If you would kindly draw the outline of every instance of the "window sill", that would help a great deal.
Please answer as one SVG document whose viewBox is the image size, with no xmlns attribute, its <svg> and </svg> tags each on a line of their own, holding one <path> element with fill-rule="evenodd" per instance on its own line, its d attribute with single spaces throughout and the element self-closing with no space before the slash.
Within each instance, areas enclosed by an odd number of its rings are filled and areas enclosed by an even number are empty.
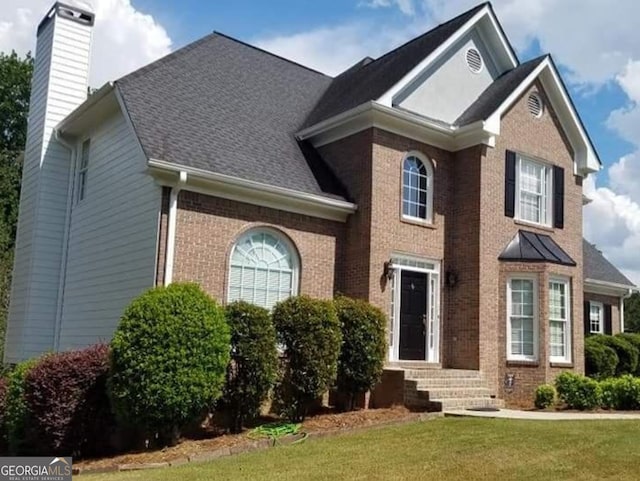
<svg viewBox="0 0 640 481">
<path fill-rule="evenodd" d="M 402 223 L 410 224 L 419 226 L 431 229 L 437 229 L 437 226 L 433 224 L 433 222 L 422 219 L 409 217 L 402 215 L 400 219 Z"/>
<path fill-rule="evenodd" d="M 517 219 L 513 219 L 515 224 L 531 228 L 535 228 L 546 232 L 553 233 L 555 232 L 555 229 L 549 226 L 526 221 Z"/>
<path fill-rule="evenodd" d="M 538 360 L 509 360 L 508 358 L 507 363 L 506 362 L 507 367 L 539 367 L 540 364 Z"/>
<path fill-rule="evenodd" d="M 551 361 L 550 363 L 550 367 L 555 368 L 574 368 L 574 364 L 571 362 L 565 362 L 567 361 L 561 362 L 555 361 Z"/>
</svg>

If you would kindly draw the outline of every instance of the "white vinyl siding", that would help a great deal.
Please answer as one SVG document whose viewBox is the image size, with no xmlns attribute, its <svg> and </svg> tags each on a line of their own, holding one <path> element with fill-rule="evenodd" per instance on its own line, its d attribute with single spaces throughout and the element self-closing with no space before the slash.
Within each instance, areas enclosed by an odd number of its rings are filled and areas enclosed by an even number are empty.
<svg viewBox="0 0 640 481">
<path fill-rule="evenodd" d="M 508 359 L 532 361 L 537 360 L 538 346 L 538 302 L 537 279 L 533 277 L 513 277 L 508 280 L 507 291 L 508 319 L 507 326 L 507 344 Z"/>
<path fill-rule="evenodd" d="M 552 198 L 551 183 L 551 168 L 544 164 L 519 156 L 518 157 L 516 173 L 517 177 L 516 183 L 517 187 L 516 205 L 517 209 L 517 219 L 536 224 L 547 226 L 551 226 L 551 202 Z"/>
<path fill-rule="evenodd" d="M 70 151 L 52 139 L 53 128 L 86 99 L 91 33 L 90 27 L 55 16 L 38 34 L 24 159 L 20 208 L 12 290 L 5 344 L 5 362 L 13 363 L 50 351 L 54 346 L 54 334 L 61 266 L 70 174 Z"/>
<path fill-rule="evenodd" d="M 242 236 L 235 245 L 231 253 L 229 279 L 228 302 L 243 300 L 270 309 L 278 302 L 284 300 L 293 295 L 297 294 L 297 283 L 299 262 L 294 248 L 285 238 L 274 231 L 262 229 L 248 231 Z"/>
<path fill-rule="evenodd" d="M 571 320 L 570 307 L 571 303 L 570 284 L 568 280 L 560 279 L 552 279 L 549 284 L 549 338 L 550 362 L 571 362 Z"/>
<path fill-rule="evenodd" d="M 590 333 L 596 334 L 600 334 L 604 333 L 604 307 L 602 303 L 598 302 L 591 301 L 589 304 L 590 308 L 589 316 L 590 326 Z"/>
<path fill-rule="evenodd" d="M 154 285 L 157 247 L 159 209 L 161 204 L 161 189 L 146 172 L 146 162 L 133 131 L 121 113 L 117 113 L 104 121 L 98 129 L 91 133 L 91 154 L 85 186 L 87 194 L 84 200 L 73 207 L 71 220 L 60 339 L 60 350 L 84 346 L 101 340 L 109 341 L 125 308 L 133 298 Z"/>
</svg>

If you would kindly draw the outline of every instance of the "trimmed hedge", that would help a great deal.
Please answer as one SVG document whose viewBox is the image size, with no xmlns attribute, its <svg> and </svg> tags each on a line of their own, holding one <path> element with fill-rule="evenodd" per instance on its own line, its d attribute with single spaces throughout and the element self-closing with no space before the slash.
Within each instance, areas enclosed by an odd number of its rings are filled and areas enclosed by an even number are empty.
<svg viewBox="0 0 640 481">
<path fill-rule="evenodd" d="M 159 444 L 175 444 L 181 428 L 195 421 L 209 409 L 222 393 L 230 348 L 230 336 L 223 309 L 195 284 L 177 284 L 151 289 L 133 301 L 124 312 L 111 344 L 111 359 L 109 383 L 110 396 L 117 417 L 124 425 L 138 428 L 150 439 L 156 438 Z"/>
<path fill-rule="evenodd" d="M 285 361 L 283 376 L 276 389 L 275 408 L 283 415 L 294 421 L 303 420 L 312 404 L 330 388 L 336 379 L 338 360 L 342 338 L 338 317 L 332 301 L 313 299 L 307 296 L 296 296 L 276 304 L 272 315 L 279 342 L 285 346 Z"/>
<path fill-rule="evenodd" d="M 278 355 L 276 345 L 276 333 L 269 312 L 261 307 L 240 301 L 228 305 L 226 309 L 226 318 L 231 330 L 231 361 L 227 367 L 226 380 L 223 396 L 219 403 L 220 410 L 224 411 L 228 419 L 230 429 L 234 432 L 240 432 L 245 422 L 259 416 L 261 406 L 268 396 L 275 383 L 278 365 Z"/>
<path fill-rule="evenodd" d="M 558 396 L 569 408 L 581 410 L 589 410 L 594 409 L 600 406 L 602 402 L 602 391 L 600 385 L 596 380 L 577 374 L 570 372 L 564 372 L 557 377 L 555 381 L 555 385 Z"/>
<path fill-rule="evenodd" d="M 343 340 L 338 363 L 337 386 L 339 390 L 349 396 L 347 409 L 353 409 L 354 400 L 356 395 L 372 389 L 379 381 L 382 375 L 386 350 L 386 333 L 387 319 L 381 310 L 365 301 L 340 296 L 334 300 L 341 327 Z"/>
<path fill-rule="evenodd" d="M 555 403 L 556 393 L 554 386 L 546 384 L 537 387 L 535 394 L 535 399 L 534 403 L 535 407 L 539 409 L 543 409 L 547 408 L 551 406 Z"/>
<path fill-rule="evenodd" d="M 24 435 L 27 421 L 27 406 L 24 398 L 25 378 L 31 368 L 36 364 L 37 360 L 33 359 L 17 364 L 7 377 L 6 409 L 5 414 L 5 420 L 8 449 L 9 455 L 17 455 L 32 454 L 27 443 L 26 444 Z"/>
<path fill-rule="evenodd" d="M 107 345 L 99 344 L 80 350 L 47 355 L 42 358 L 27 372 L 24 382 L 24 394 L 25 406 L 28 413 L 25 437 L 30 447 L 37 453 L 49 453 L 53 455 L 65 455 L 71 454 L 76 457 L 83 457 L 107 454 L 110 450 L 110 440 L 115 424 L 106 390 L 106 383 L 109 365 L 109 350 Z"/>
<path fill-rule="evenodd" d="M 620 333 L 615 336 L 621 338 L 625 340 L 637 349 L 640 354 L 640 334 L 636 333 Z M 639 359 L 636 370 L 633 374 L 640 377 L 640 356 Z"/>
<path fill-rule="evenodd" d="M 619 376 L 626 374 L 631 374 L 635 373 L 638 367 L 638 360 L 640 353 L 636 347 L 628 341 L 621 337 L 617 336 L 600 335 L 591 336 L 597 341 L 613 349 L 617 354 L 619 361 L 616 368 L 616 375 Z"/>
<path fill-rule="evenodd" d="M 615 375 L 619 360 L 616 351 L 601 341 L 599 336 L 590 336 L 585 339 L 584 347 L 585 351 L 585 368 L 587 376 L 597 379 L 603 379 L 611 377 Z"/>
</svg>

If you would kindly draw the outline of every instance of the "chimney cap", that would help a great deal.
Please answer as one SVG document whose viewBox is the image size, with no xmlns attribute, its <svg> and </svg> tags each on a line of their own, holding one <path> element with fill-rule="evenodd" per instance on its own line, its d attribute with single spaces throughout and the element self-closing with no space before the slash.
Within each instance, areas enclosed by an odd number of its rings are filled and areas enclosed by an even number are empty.
<svg viewBox="0 0 640 481">
<path fill-rule="evenodd" d="M 38 26 L 37 30 L 37 34 L 40 34 L 41 30 L 57 15 L 67 19 L 84 25 L 93 26 L 95 22 L 95 16 L 91 4 L 83 0 L 65 0 L 62 2 L 55 2 Z"/>
</svg>

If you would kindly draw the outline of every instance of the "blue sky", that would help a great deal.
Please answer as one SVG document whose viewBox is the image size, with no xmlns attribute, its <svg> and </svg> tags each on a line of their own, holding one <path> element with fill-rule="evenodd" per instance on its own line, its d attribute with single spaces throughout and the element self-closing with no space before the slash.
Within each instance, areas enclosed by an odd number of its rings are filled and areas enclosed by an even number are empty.
<svg viewBox="0 0 640 481">
<path fill-rule="evenodd" d="M 377 56 L 476 5 L 476 0 L 252 0 L 218 1 L 179 0 L 90 0 L 96 14 L 90 83 L 95 87 L 117 78 L 215 30 L 222 32 L 330 74 L 336 74 L 364 56 Z M 585 180 L 584 191 L 594 201 L 584 209 L 584 233 L 593 242 L 633 280 L 640 284 L 640 110 L 640 38 L 636 22 L 640 15 L 640 2 L 632 0 L 494 0 L 492 6 L 522 61 L 546 52 L 553 54 L 604 164 L 603 171 Z M 35 46 L 35 27 L 54 0 L 2 0 L 3 8 L 0 12 L 0 51 L 16 50 L 22 54 Z"/>
</svg>

